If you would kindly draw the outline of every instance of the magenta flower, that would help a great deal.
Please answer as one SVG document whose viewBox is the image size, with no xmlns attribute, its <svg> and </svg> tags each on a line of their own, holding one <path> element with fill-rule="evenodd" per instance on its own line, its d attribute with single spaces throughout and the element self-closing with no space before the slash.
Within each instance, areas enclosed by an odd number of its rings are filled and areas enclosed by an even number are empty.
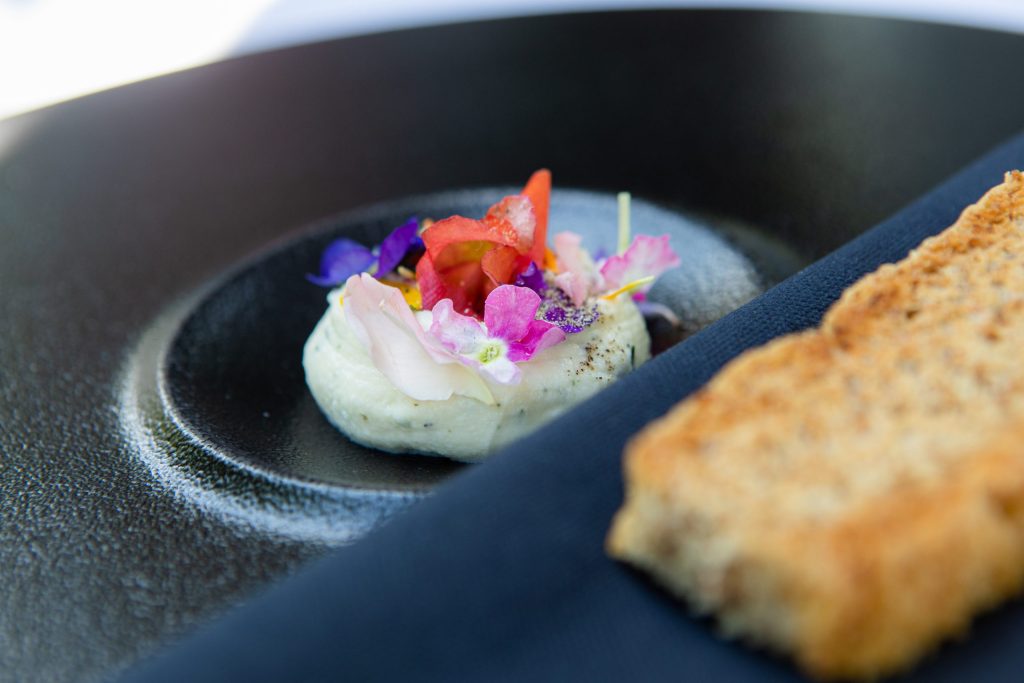
<svg viewBox="0 0 1024 683">
<path fill-rule="evenodd" d="M 617 290 L 636 284 L 639 291 L 645 291 L 653 280 L 667 270 L 678 265 L 680 260 L 669 244 L 669 235 L 658 237 L 643 235 L 637 235 L 623 254 L 610 257 L 601 265 L 600 272 L 606 288 L 610 290 Z"/>
<path fill-rule="evenodd" d="M 549 322 L 535 319 L 541 303 L 541 297 L 531 289 L 504 284 L 491 292 L 485 302 L 483 323 L 455 311 L 451 299 L 443 299 L 434 306 L 430 332 L 444 347 L 457 356 L 463 364 L 476 369 L 502 384 L 515 384 L 521 379 L 521 372 L 516 363 L 530 359 L 540 351 L 565 340 L 565 332 Z"/>
<path fill-rule="evenodd" d="M 506 285 L 495 289 L 486 299 L 484 321 L 490 337 L 505 340 L 509 345 L 509 358 L 514 362 L 529 360 L 539 351 L 564 341 L 565 335 L 557 327 L 547 322 L 536 319 L 536 314 L 541 302 L 540 296 L 530 289 Z"/>
</svg>

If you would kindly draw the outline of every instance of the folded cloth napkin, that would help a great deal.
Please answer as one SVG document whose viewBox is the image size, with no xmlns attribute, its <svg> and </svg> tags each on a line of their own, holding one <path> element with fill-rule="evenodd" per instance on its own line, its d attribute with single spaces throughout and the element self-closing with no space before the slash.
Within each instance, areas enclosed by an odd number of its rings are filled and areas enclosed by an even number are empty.
<svg viewBox="0 0 1024 683">
<path fill-rule="evenodd" d="M 923 239 L 946 228 L 1008 169 L 1024 167 L 1024 135 L 1008 142 L 903 211 L 648 364 L 552 424 L 449 482 L 434 496 L 399 515 L 371 536 L 318 562 L 126 675 L 125 682 L 229 682 L 361 680 L 707 680 L 738 681 L 801 680 L 791 664 L 716 638 L 712 622 L 694 618 L 639 575 L 609 559 L 603 551 L 604 536 L 622 497 L 621 454 L 627 438 L 708 380 L 723 364 L 747 348 L 815 324 L 846 286 L 883 263 L 898 260 Z M 951 646 L 918 667 L 908 680 L 1010 680 L 1024 668 L 1024 604 L 1015 603 L 977 621 L 970 641 Z"/>
</svg>

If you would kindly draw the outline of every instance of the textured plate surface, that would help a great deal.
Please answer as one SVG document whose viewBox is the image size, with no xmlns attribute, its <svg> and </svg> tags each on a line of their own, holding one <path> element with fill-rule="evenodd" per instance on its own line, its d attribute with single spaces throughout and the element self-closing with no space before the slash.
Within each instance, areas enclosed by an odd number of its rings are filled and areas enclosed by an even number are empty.
<svg viewBox="0 0 1024 683">
<path fill-rule="evenodd" d="M 537 165 L 554 168 L 557 186 L 611 191 L 627 188 L 639 196 L 758 224 L 811 257 L 829 252 L 1018 129 L 1024 117 L 1024 89 L 1017 88 L 1024 41 L 1020 36 L 894 21 L 782 13 L 667 11 L 536 18 L 441 27 L 336 41 L 238 59 L 103 93 L 0 123 L 0 290 L 4 322 L 0 352 L 0 680 L 57 681 L 101 679 L 321 552 L 330 538 L 289 525 L 272 526 L 278 497 L 263 489 L 244 491 L 228 506 L 203 482 L 204 499 L 143 455 L 147 426 L 125 422 L 125 385 L 141 379 L 128 373 L 162 312 L 244 258 L 316 219 L 383 200 L 463 187 L 517 184 Z M 294 499 L 289 519 L 321 518 L 325 507 Z M 188 460 L 190 443 L 173 451 Z"/>
</svg>

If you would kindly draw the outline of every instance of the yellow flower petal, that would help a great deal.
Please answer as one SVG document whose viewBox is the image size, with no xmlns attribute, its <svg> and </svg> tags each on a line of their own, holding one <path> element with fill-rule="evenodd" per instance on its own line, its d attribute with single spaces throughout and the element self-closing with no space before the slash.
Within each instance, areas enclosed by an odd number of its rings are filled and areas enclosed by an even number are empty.
<svg viewBox="0 0 1024 683">
<path fill-rule="evenodd" d="M 551 249 L 545 247 L 544 262 L 542 265 L 543 269 L 557 274 L 559 271 L 557 257 Z"/>
<path fill-rule="evenodd" d="M 422 298 L 421 293 L 418 287 L 415 283 L 408 283 L 383 279 L 379 281 L 385 285 L 398 289 L 401 293 L 406 302 L 414 310 L 422 310 Z"/>
<path fill-rule="evenodd" d="M 647 284 L 653 282 L 655 278 L 652 276 L 648 276 L 628 283 L 614 291 L 604 295 L 601 298 L 605 300 L 612 300 L 621 294 L 634 290 Z"/>
</svg>

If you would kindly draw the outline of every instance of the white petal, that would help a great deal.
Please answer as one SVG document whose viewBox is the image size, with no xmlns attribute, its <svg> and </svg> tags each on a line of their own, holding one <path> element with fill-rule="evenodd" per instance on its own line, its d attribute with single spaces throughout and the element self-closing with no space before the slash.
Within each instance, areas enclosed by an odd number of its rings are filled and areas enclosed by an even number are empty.
<svg viewBox="0 0 1024 683">
<path fill-rule="evenodd" d="M 493 396 L 480 376 L 470 368 L 464 365 L 423 330 L 399 291 L 380 283 L 370 276 L 363 274 L 350 277 L 345 289 L 344 308 L 346 319 L 354 334 L 367 351 L 375 367 L 401 391 L 412 398 L 420 400 L 446 400 L 454 394 L 463 395 L 488 403 L 494 403 Z"/>
<path fill-rule="evenodd" d="M 508 385 L 520 383 L 521 378 L 521 369 L 504 355 L 480 366 L 480 370 L 499 383 Z"/>
</svg>

